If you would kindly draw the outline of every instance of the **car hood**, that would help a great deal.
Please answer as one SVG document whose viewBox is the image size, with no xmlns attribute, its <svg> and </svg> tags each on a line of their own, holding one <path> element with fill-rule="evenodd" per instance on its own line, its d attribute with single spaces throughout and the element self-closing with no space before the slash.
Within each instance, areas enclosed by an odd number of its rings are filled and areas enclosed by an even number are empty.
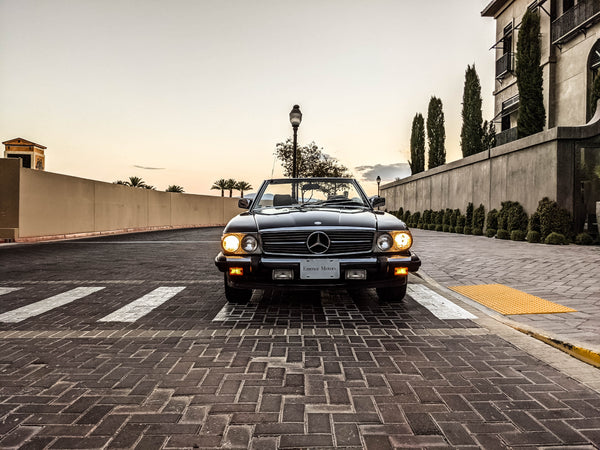
<svg viewBox="0 0 600 450">
<path fill-rule="evenodd" d="M 258 231 L 262 231 L 274 228 L 317 227 L 352 227 L 369 228 L 375 230 L 377 226 L 377 221 L 374 213 L 370 211 L 351 209 L 342 210 L 318 208 L 320 209 L 268 209 L 254 214 L 254 217 Z"/>
</svg>

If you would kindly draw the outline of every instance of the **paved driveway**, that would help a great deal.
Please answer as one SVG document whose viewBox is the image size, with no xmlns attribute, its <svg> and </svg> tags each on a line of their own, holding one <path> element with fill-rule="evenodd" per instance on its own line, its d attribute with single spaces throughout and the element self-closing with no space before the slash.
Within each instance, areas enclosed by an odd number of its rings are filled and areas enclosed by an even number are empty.
<svg viewBox="0 0 600 450">
<path fill-rule="evenodd" d="M 200 229 L 110 237 L 66 242 L 0 247 L 0 448 L 268 448 L 333 447 L 381 449 L 399 447 L 499 448 L 580 445 L 584 448 L 600 444 L 600 394 L 522 350 L 486 324 L 485 319 L 447 318 L 425 301 L 443 303 L 433 288 L 414 276 L 412 284 L 421 286 L 399 304 L 379 304 L 371 291 L 350 295 L 345 290 L 295 294 L 257 290 L 248 306 L 226 306 L 221 277 L 212 260 L 217 251 L 220 229 Z"/>
</svg>

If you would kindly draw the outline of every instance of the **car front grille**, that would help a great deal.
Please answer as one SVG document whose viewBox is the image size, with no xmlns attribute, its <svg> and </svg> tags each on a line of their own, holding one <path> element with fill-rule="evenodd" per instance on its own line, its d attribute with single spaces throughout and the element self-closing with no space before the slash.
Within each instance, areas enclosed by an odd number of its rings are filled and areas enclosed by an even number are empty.
<svg viewBox="0 0 600 450">
<path fill-rule="evenodd" d="M 306 231 L 285 231 L 265 232 L 261 233 L 262 246 L 265 254 L 282 255 L 313 255 L 307 245 L 307 239 L 315 230 L 308 230 Z M 373 245 L 374 231 L 336 230 L 329 231 L 321 230 L 327 235 L 330 240 L 330 245 L 328 250 L 320 254 L 327 255 L 338 255 L 362 253 L 369 253 L 372 249 Z"/>
</svg>

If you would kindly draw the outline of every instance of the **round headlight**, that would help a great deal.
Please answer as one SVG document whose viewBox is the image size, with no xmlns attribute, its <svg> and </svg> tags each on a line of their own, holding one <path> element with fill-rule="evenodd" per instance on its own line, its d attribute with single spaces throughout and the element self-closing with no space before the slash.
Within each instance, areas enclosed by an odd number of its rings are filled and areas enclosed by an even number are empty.
<svg viewBox="0 0 600 450">
<path fill-rule="evenodd" d="M 396 245 L 399 249 L 404 250 L 409 249 L 412 244 L 412 239 L 410 233 L 400 232 L 395 235 L 394 240 Z"/>
<path fill-rule="evenodd" d="M 239 249 L 240 245 L 240 241 L 238 237 L 234 235 L 228 235 L 223 238 L 222 242 L 222 246 L 225 251 L 230 252 L 235 252 Z"/>
<path fill-rule="evenodd" d="M 257 249 L 258 243 L 255 237 L 250 235 L 246 235 L 242 240 L 241 246 L 244 251 L 249 253 L 253 252 Z"/>
<path fill-rule="evenodd" d="M 387 234 L 383 234 L 378 237 L 376 242 L 377 246 L 380 250 L 385 251 L 390 250 L 393 244 L 393 240 L 391 236 L 390 235 L 386 233 Z"/>
</svg>

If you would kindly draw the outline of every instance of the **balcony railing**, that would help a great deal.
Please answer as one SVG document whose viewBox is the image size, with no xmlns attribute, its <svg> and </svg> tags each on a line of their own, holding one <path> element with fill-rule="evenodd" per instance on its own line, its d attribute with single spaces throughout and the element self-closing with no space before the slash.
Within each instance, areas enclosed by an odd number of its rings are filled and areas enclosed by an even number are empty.
<svg viewBox="0 0 600 450">
<path fill-rule="evenodd" d="M 496 79 L 502 78 L 508 74 L 509 72 L 513 70 L 513 52 L 507 52 L 501 57 L 496 61 Z"/>
<path fill-rule="evenodd" d="M 498 146 L 517 140 L 518 136 L 517 129 L 517 127 L 514 127 L 507 130 L 501 132 L 496 135 L 496 146 Z"/>
<path fill-rule="evenodd" d="M 551 31 L 551 35 L 552 43 L 559 45 L 567 41 L 576 35 L 579 30 L 583 30 L 600 19 L 600 0 L 578 0 L 580 1 L 558 18 L 552 22 Z"/>
</svg>

